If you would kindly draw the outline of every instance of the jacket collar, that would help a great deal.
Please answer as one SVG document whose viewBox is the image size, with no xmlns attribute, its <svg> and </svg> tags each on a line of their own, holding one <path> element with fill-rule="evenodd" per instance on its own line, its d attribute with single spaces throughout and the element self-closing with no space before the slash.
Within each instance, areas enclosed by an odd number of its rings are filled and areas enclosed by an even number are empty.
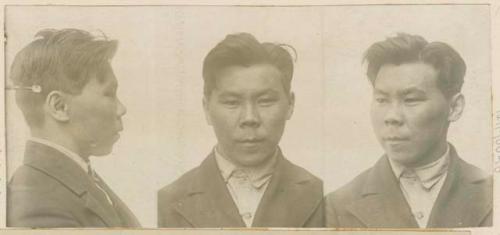
<svg viewBox="0 0 500 235">
<path fill-rule="evenodd" d="M 397 227 L 401 228 L 408 227 L 418 227 L 418 223 L 413 217 L 410 208 L 405 199 L 400 189 L 398 181 L 394 175 L 387 156 L 383 156 L 370 171 L 362 188 L 362 198 L 346 207 L 368 227 Z"/>
<path fill-rule="evenodd" d="M 388 158 L 392 169 L 397 179 L 400 180 L 401 177 L 418 177 L 420 182 L 422 186 L 428 190 L 430 190 L 441 178 L 446 176 L 446 172 L 448 171 L 450 150 L 449 144 L 447 144 L 447 148 L 445 153 L 438 159 L 434 161 L 423 166 L 409 168 L 399 163 Z"/>
<path fill-rule="evenodd" d="M 88 189 L 92 183 L 87 173 L 81 167 L 62 152 L 55 149 L 47 145 L 31 141 L 27 141 L 25 152 L 24 164 L 31 166 L 46 173 L 59 181 L 80 197 L 88 190 Z"/>
<path fill-rule="evenodd" d="M 451 149 L 450 170 L 436 201 L 429 219 L 428 227 L 463 227 L 480 226 L 484 220 L 492 210 L 493 206 L 493 190 L 492 177 L 488 175 L 476 167 L 467 163 L 460 158 L 453 147 Z"/>
<path fill-rule="evenodd" d="M 101 196 L 103 192 L 99 192 L 89 175 L 75 162 L 66 156 L 61 152 L 53 148 L 46 145 L 30 141 L 28 141 L 26 145 L 24 164 L 30 166 L 43 172 L 52 177 L 70 190 L 83 200 L 84 205 L 96 214 L 110 227 L 117 227 L 121 225 L 121 223 L 116 213 L 109 203 L 103 202 Z"/>
<path fill-rule="evenodd" d="M 275 172 L 272 177 L 267 189 L 264 194 L 256 212 L 252 227 L 303 227 L 309 218 L 322 203 L 323 195 L 323 183 L 315 178 L 305 170 L 293 164 L 285 158 L 284 158 L 280 150 L 278 153 L 278 161 Z"/>
<path fill-rule="evenodd" d="M 277 160 L 277 156 L 279 151 L 278 147 L 272 157 L 263 165 L 257 168 L 248 168 L 238 167 L 219 152 L 218 151 L 216 146 L 213 151 L 218 168 L 226 184 L 232 176 L 233 178 L 237 171 L 249 177 L 250 180 L 253 187 L 257 189 L 265 185 L 270 179 L 272 175 L 275 171 Z"/>
<path fill-rule="evenodd" d="M 486 217 L 492 208 L 491 201 L 486 191 L 491 190 L 491 185 L 485 186 L 484 184 L 488 177 L 475 167 L 470 165 L 459 158 L 454 147 L 450 144 L 450 161 L 448 169 L 447 177 L 435 203 L 429 220 L 428 227 L 464 227 L 465 225 L 478 224 Z M 401 190 L 398 181 L 394 175 L 389 162 L 388 158 L 384 155 L 368 173 L 367 179 L 362 188 L 362 198 L 354 202 L 347 207 L 349 211 L 364 223 L 367 227 L 385 227 L 414 228 L 419 226 L 414 218 Z M 463 203 L 466 202 L 484 202 L 486 203 Z"/>
<path fill-rule="evenodd" d="M 306 174 L 284 158 L 281 152 L 279 152 L 277 165 L 270 182 L 259 204 L 252 227 L 275 226 L 279 225 L 285 228 L 287 224 L 292 224 L 289 228 L 305 223 L 307 219 L 314 211 L 321 202 L 322 198 L 322 185 L 318 185 L 310 184 L 312 176 Z M 237 208 L 227 188 L 216 164 L 214 153 L 212 152 L 201 164 L 193 182 L 188 186 L 188 190 L 186 194 L 175 206 L 176 210 L 188 221 L 195 227 L 246 227 L 240 216 Z M 307 210 L 307 212 L 293 214 L 297 210 Z M 311 195 L 319 195 L 310 201 Z"/>
</svg>

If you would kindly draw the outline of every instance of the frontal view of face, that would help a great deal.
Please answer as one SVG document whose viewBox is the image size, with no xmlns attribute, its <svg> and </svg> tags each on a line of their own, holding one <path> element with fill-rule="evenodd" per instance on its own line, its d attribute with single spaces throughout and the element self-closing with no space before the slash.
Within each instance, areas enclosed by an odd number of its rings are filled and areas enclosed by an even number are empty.
<svg viewBox="0 0 500 235">
<path fill-rule="evenodd" d="M 248 67 L 232 66 L 224 69 L 216 75 L 215 87 L 209 96 L 204 101 L 204 105 L 208 123 L 213 126 L 218 142 L 217 150 L 236 164 L 243 166 L 255 166 L 263 163 L 275 153 L 278 144 L 283 133 L 286 121 L 292 116 L 294 99 L 293 95 L 286 92 L 282 82 L 282 74 L 272 65 L 253 65 Z"/>
<path fill-rule="evenodd" d="M 416 62 L 397 65 L 389 64 L 381 66 L 373 86 L 373 99 L 371 109 L 372 122 L 376 136 L 389 157 L 393 160 L 408 166 L 416 166 L 426 164 L 440 157 L 446 150 L 446 135 L 449 123 L 450 103 L 438 86 L 438 73 L 431 65 Z"/>
<path fill-rule="evenodd" d="M 126 112 L 124 105 L 119 100 L 116 95 L 117 89 L 117 81 L 112 69 L 108 64 L 101 72 L 101 78 L 93 76 L 78 95 L 72 96 L 71 100 L 69 113 L 70 119 L 70 125 L 72 133 L 80 147 L 80 151 L 85 155 L 99 156 L 108 154 L 112 151 L 112 147 L 119 137 L 119 132 L 123 130 L 121 118 Z"/>
</svg>

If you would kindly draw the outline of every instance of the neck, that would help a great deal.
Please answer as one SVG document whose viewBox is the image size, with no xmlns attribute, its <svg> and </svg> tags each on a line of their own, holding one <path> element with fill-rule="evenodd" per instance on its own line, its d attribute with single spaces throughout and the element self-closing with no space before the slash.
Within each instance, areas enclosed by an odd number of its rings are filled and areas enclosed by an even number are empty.
<svg viewBox="0 0 500 235">
<path fill-rule="evenodd" d="M 218 144 L 215 148 L 219 155 L 220 155 L 225 159 L 231 163 L 235 166 L 239 168 L 250 170 L 258 169 L 264 166 L 270 162 L 275 158 L 274 155 L 276 155 L 278 150 L 278 147 L 276 147 L 275 151 L 269 156 L 267 156 L 263 162 L 261 162 L 257 165 L 250 165 L 252 166 L 244 165 L 240 164 L 232 159 L 231 157 L 227 155 L 224 149 L 219 145 Z"/>
<path fill-rule="evenodd" d="M 36 128 L 32 128 L 31 131 L 31 136 L 37 138 L 43 139 L 62 146 L 63 147 L 77 154 L 81 157 L 87 159 L 88 159 L 89 155 L 84 153 L 74 139 L 63 132 L 58 132 L 48 131 L 41 128 L 40 129 Z"/>
</svg>

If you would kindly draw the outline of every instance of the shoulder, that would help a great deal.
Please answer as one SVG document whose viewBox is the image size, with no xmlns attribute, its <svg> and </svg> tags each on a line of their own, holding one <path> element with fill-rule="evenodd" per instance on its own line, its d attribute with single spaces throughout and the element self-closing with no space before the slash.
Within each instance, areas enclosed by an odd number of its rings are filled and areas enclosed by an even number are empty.
<svg viewBox="0 0 500 235">
<path fill-rule="evenodd" d="M 314 184 L 323 185 L 323 180 L 318 177 L 312 174 L 312 173 L 305 169 L 295 164 L 284 158 L 283 157 L 284 164 L 283 162 L 283 167 L 280 169 L 285 172 L 283 172 L 287 177 L 287 179 L 313 183 Z"/>
<path fill-rule="evenodd" d="M 10 180 L 8 187 L 11 193 L 17 192 L 30 191 L 52 191 L 56 188 L 62 186 L 56 179 L 49 175 L 44 172 L 30 166 L 22 165 L 15 172 Z"/>
<path fill-rule="evenodd" d="M 79 201 L 79 197 L 74 194 L 56 179 L 35 168 L 27 166 L 20 166 L 16 171 L 8 185 L 7 192 L 7 223 L 11 226 L 20 226 L 24 227 L 28 226 L 45 227 L 74 227 L 79 225 L 73 217 L 71 211 L 77 207 L 79 208 L 83 206 Z"/>
<path fill-rule="evenodd" d="M 79 199 L 79 195 L 78 195 L 62 182 L 62 180 L 36 168 L 27 165 L 23 165 L 16 170 L 8 185 L 8 195 L 10 200 L 22 200 L 23 203 L 39 203 L 43 200 L 48 201 L 54 201 L 59 204 L 61 204 L 65 201 L 72 200 L 69 198 Z"/>
<path fill-rule="evenodd" d="M 492 175 L 471 164 L 467 162 L 462 158 L 463 156 L 458 154 L 454 146 L 450 143 L 450 162 L 448 172 L 448 174 L 454 177 L 457 177 L 459 181 L 463 184 L 492 184 Z"/>
<path fill-rule="evenodd" d="M 327 194 L 325 198 L 327 205 L 337 204 L 342 205 L 360 198 L 363 190 L 363 188 L 373 171 L 375 167 L 372 167 L 364 171 L 349 182 L 336 190 Z"/>
<path fill-rule="evenodd" d="M 485 184 L 492 183 L 492 175 L 487 173 L 483 170 L 467 162 L 460 158 L 457 158 L 458 163 L 457 165 L 458 167 L 454 169 L 458 171 L 459 171 L 461 179 L 472 183 L 479 184 Z"/>
<path fill-rule="evenodd" d="M 158 204 L 169 204 L 182 198 L 188 194 L 191 190 L 192 185 L 199 180 L 200 175 L 200 171 L 201 165 L 192 169 L 171 183 L 165 186 L 158 191 Z"/>
</svg>

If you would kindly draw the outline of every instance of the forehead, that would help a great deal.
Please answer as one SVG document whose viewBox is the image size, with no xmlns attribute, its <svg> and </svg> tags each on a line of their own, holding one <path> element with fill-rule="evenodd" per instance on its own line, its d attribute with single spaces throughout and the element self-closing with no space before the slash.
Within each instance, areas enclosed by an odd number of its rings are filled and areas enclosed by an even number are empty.
<svg viewBox="0 0 500 235">
<path fill-rule="evenodd" d="M 90 77 L 86 86 L 84 87 L 99 87 L 104 89 L 109 87 L 112 88 L 117 86 L 117 80 L 115 76 L 112 68 L 111 65 L 107 64 L 102 66 L 90 74 Z"/>
<path fill-rule="evenodd" d="M 257 65 L 253 65 L 248 67 L 240 66 L 232 66 L 222 69 L 215 77 L 215 90 L 224 91 L 228 90 L 235 91 L 247 91 L 265 89 L 283 89 L 283 81 L 281 72 L 274 66 L 266 64 L 261 64 Z"/>
<path fill-rule="evenodd" d="M 429 89 L 438 89 L 437 85 L 438 73 L 432 66 L 424 63 L 417 62 L 415 63 L 407 63 L 398 65 L 390 64 L 386 64 L 381 67 L 374 82 L 374 88 L 378 90 L 402 90 L 410 88 L 417 88 L 426 90 Z"/>
</svg>

